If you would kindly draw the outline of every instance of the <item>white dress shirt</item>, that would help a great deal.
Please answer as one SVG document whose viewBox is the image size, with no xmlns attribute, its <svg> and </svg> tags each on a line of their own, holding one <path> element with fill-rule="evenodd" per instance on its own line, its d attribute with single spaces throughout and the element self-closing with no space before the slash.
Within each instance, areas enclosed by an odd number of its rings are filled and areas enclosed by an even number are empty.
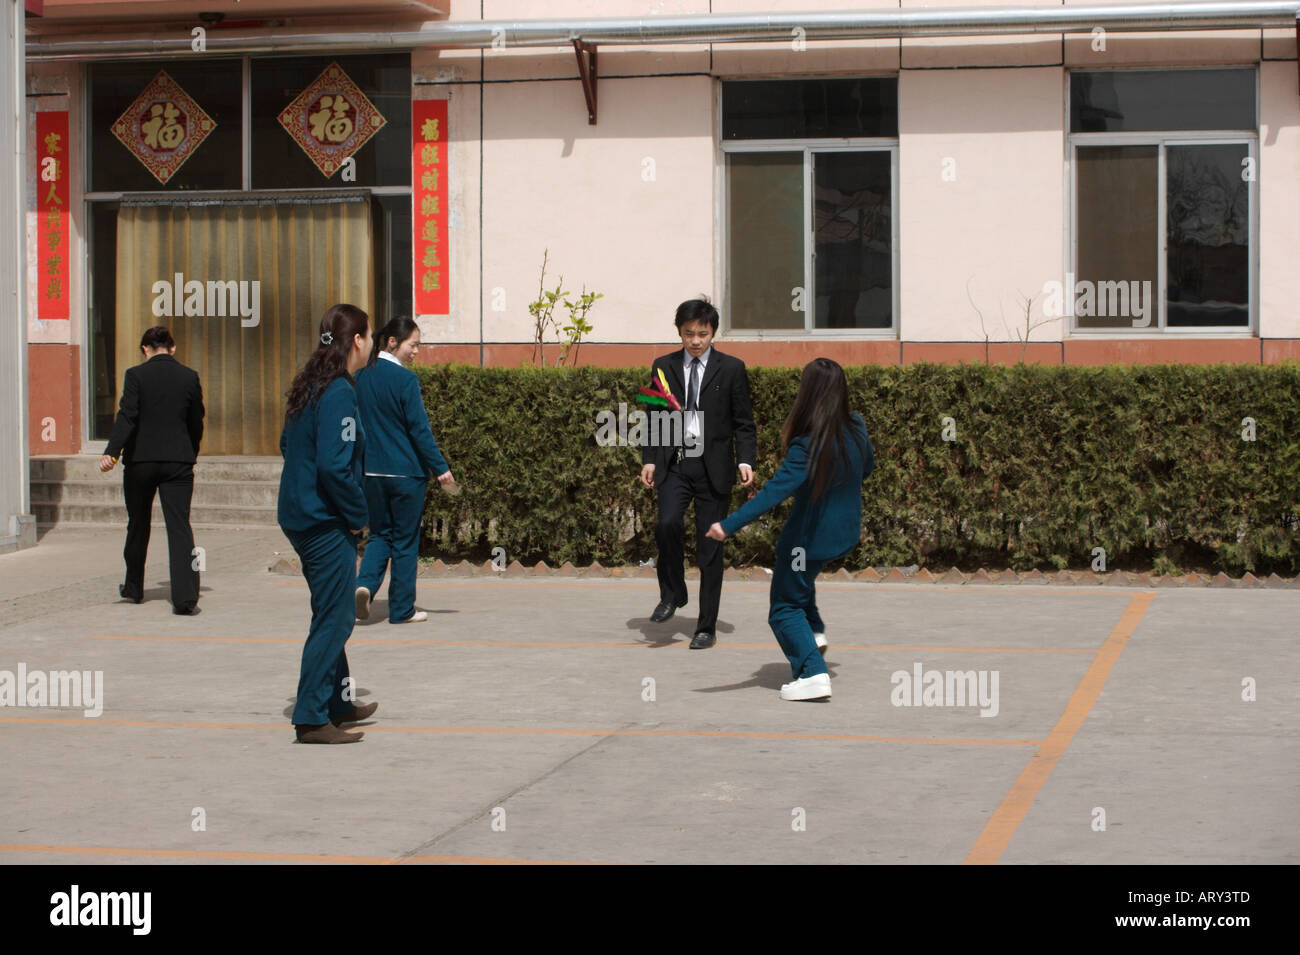
<svg viewBox="0 0 1300 955">
<path fill-rule="evenodd" d="M 689 402 L 692 364 L 695 359 L 687 350 L 683 348 L 683 373 L 685 402 L 683 406 L 684 412 L 684 429 L 686 434 L 691 435 L 697 444 L 702 440 L 702 417 L 703 391 L 702 384 L 707 366 L 712 350 L 710 345 L 699 358 L 699 383 L 696 398 L 697 411 L 685 411 L 686 406 Z"/>
<path fill-rule="evenodd" d="M 710 345 L 699 358 L 699 388 L 696 399 L 697 410 L 693 412 L 683 410 L 685 434 L 693 435 L 696 443 L 702 442 L 703 424 L 703 383 L 708 361 L 713 353 Z M 683 409 L 689 401 L 690 392 L 691 368 L 694 357 L 683 347 L 683 374 L 685 399 Z M 747 462 L 740 462 L 738 466 L 751 467 Z"/>
</svg>

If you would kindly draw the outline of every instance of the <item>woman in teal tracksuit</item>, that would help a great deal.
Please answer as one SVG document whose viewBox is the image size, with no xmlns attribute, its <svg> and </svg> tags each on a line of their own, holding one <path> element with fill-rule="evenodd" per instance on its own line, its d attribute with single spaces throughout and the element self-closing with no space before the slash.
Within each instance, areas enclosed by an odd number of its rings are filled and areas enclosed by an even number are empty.
<svg viewBox="0 0 1300 955">
<path fill-rule="evenodd" d="M 368 314 L 352 305 L 339 304 L 327 310 L 319 325 L 319 344 L 291 385 L 280 446 L 284 461 L 278 500 L 278 522 L 297 553 L 311 593 L 312 620 L 303 652 L 293 721 L 299 743 L 346 743 L 358 741 L 364 734 L 342 730 L 340 725 L 368 718 L 377 707 L 377 702 L 357 706 L 344 647 L 354 625 L 353 604 L 357 543 L 369 520 L 361 475 L 366 441 L 351 375 L 364 366 L 372 347 Z"/>
<path fill-rule="evenodd" d="M 782 700 L 826 699 L 831 696 L 830 677 L 821 655 L 825 653 L 824 626 L 815 604 L 815 578 L 825 564 L 849 552 L 860 539 L 862 506 L 861 484 L 874 468 L 874 452 L 862 417 L 849 411 L 847 385 L 843 369 L 831 359 L 817 358 L 805 366 L 794 404 L 784 425 L 782 439 L 785 459 L 777 472 L 747 504 L 709 528 L 708 536 L 721 541 L 794 494 L 796 500 L 777 544 L 770 595 L 769 623 L 792 668 L 793 682 L 781 686 Z"/>
<path fill-rule="evenodd" d="M 363 620 L 369 617 L 371 600 L 381 584 L 390 559 L 392 565 L 388 596 L 388 620 L 393 624 L 424 621 L 428 614 L 414 609 L 420 526 L 429 475 L 445 485 L 453 484 L 454 478 L 434 439 L 416 375 L 403 366 L 411 364 L 420 346 L 420 330 L 411 318 L 403 316 L 392 319 L 377 335 L 369 364 L 357 377 L 357 398 L 369 437 L 365 458 L 365 487 L 371 532 L 362 560 L 355 592 L 355 615 Z"/>
</svg>

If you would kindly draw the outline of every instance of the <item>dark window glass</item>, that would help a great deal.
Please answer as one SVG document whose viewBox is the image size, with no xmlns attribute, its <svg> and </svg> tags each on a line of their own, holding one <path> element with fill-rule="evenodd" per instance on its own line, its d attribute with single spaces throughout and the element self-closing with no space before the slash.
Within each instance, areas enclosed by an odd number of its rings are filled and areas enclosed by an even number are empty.
<svg viewBox="0 0 1300 955">
<path fill-rule="evenodd" d="M 411 182 L 411 81 L 409 53 L 389 55 L 253 60 L 251 66 L 252 185 L 254 189 L 389 186 L 408 186 Z M 337 63 L 387 122 L 354 153 L 356 181 L 343 181 L 341 171 L 322 172 L 279 122 L 280 114 L 333 63 Z M 324 138 L 351 127 L 322 123 L 320 133 Z M 351 124 L 356 104 L 349 104 L 340 118 Z"/>
<path fill-rule="evenodd" d="M 394 317 L 405 315 L 413 318 L 412 241 L 412 199 L 410 195 L 375 196 L 376 212 L 374 219 L 376 248 L 376 314 L 373 319 L 376 330 Z"/>
<path fill-rule="evenodd" d="M 1159 231 L 1158 147 L 1154 145 L 1078 147 L 1076 154 L 1077 204 L 1077 289 L 1064 289 L 1079 329 L 1157 327 L 1159 323 L 1155 291 L 1158 287 Z"/>
<path fill-rule="evenodd" d="M 723 138 L 728 140 L 763 139 L 874 137 L 896 137 L 898 133 L 897 102 L 897 80 L 894 76 L 851 79 L 827 79 L 792 81 L 732 81 L 723 83 Z"/>
<path fill-rule="evenodd" d="M 89 67 L 90 111 L 91 191 L 144 191 L 241 188 L 241 144 L 242 94 L 241 63 L 237 60 L 195 60 L 162 63 L 93 64 Z M 169 179 L 162 183 L 113 133 L 113 126 L 160 72 L 164 71 L 216 123 L 213 129 Z M 182 125 L 188 135 L 193 133 L 181 111 L 168 109 L 167 121 Z"/>
<path fill-rule="evenodd" d="M 1167 271 L 1167 325 L 1172 326 L 1247 326 L 1249 322 L 1249 184 L 1242 179 L 1243 161 L 1249 156 L 1246 144 L 1208 144 L 1166 147 Z"/>
<path fill-rule="evenodd" d="M 813 223 L 815 250 L 815 328 L 889 328 L 892 324 L 891 177 L 891 154 L 883 152 L 830 152 L 814 154 L 814 188 Z"/>
<path fill-rule="evenodd" d="M 805 329 L 803 294 L 805 258 L 804 222 L 803 153 L 799 152 L 754 152 L 728 154 L 728 287 L 727 302 L 730 328 L 741 330 L 774 329 Z"/>
<path fill-rule="evenodd" d="M 116 247 L 118 206 L 116 202 L 94 202 L 89 204 L 89 287 L 90 368 L 92 396 L 90 436 L 92 440 L 108 440 L 117 411 L 116 346 Z"/>
<path fill-rule="evenodd" d="M 1254 130 L 1257 126 L 1255 102 L 1255 72 L 1249 69 L 1209 70 L 1072 72 L 1071 77 L 1071 132 L 1190 130 Z"/>
</svg>

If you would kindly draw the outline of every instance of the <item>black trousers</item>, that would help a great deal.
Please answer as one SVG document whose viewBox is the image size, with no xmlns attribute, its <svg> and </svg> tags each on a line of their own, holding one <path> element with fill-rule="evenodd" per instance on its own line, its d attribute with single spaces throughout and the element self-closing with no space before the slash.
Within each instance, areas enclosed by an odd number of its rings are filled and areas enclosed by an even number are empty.
<svg viewBox="0 0 1300 955">
<path fill-rule="evenodd" d="M 190 515 L 194 478 L 192 464 L 173 462 L 144 462 L 125 465 L 123 481 L 128 520 L 124 557 L 126 565 L 125 594 L 135 599 L 142 596 L 145 564 L 151 529 L 151 515 L 155 492 L 160 497 L 168 538 L 171 601 L 176 609 L 192 609 L 197 603 L 199 592 L 199 572 L 193 568 L 194 546 Z"/>
<path fill-rule="evenodd" d="M 699 615 L 696 632 L 715 633 L 723 575 L 723 543 L 704 536 L 711 524 L 721 521 L 727 514 L 728 496 L 717 496 L 709 484 L 702 459 L 697 457 L 669 464 L 668 472 L 658 490 L 658 520 L 656 524 L 656 540 L 658 547 L 657 573 L 662 601 L 682 605 L 688 600 L 684 572 L 684 517 L 687 506 L 694 500 L 698 559 L 701 575 Z"/>
</svg>

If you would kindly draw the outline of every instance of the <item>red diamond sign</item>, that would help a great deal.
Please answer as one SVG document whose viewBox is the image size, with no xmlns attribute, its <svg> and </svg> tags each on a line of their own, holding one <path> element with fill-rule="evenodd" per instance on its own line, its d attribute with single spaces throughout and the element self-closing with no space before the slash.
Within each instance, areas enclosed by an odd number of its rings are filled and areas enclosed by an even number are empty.
<svg viewBox="0 0 1300 955">
<path fill-rule="evenodd" d="M 349 156 L 355 153 L 386 124 L 386 120 L 337 63 L 332 63 L 278 115 L 281 125 L 327 178 L 332 176 Z"/>
<path fill-rule="evenodd" d="M 112 126 L 112 133 L 150 172 L 161 183 L 166 184 L 216 126 L 215 121 L 164 71 L 160 71 Z"/>
</svg>

